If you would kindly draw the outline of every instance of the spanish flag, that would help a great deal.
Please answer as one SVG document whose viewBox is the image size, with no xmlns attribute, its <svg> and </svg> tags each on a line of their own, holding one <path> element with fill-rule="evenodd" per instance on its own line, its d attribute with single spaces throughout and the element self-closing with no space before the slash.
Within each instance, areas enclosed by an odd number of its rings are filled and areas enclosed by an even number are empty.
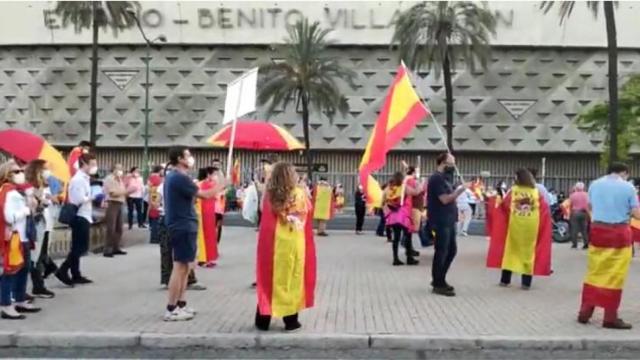
<svg viewBox="0 0 640 360">
<path fill-rule="evenodd" d="M 523 187 L 515 185 L 505 197 L 500 207 L 493 212 L 492 224 L 487 261 L 487 268 L 497 268 L 527 275 L 549 276 L 551 272 L 551 257 L 552 235 L 549 208 L 544 198 L 536 188 Z"/>
<path fill-rule="evenodd" d="M 617 310 L 621 302 L 622 292 L 632 258 L 632 238 L 630 226 L 625 224 L 615 225 L 608 225 L 592 222 L 590 232 L 590 240 L 588 253 L 587 272 L 583 283 L 582 300 L 583 306 L 595 306 L 613 310 Z"/>
<path fill-rule="evenodd" d="M 373 129 L 359 167 L 359 177 L 369 205 L 373 207 L 382 207 L 382 191 L 378 182 L 370 175 L 384 166 L 386 162 L 386 154 L 406 136 L 412 131 L 414 127 L 428 115 L 430 111 L 426 108 L 413 88 L 407 68 L 402 63 L 397 70 L 397 74 L 387 94 L 384 105 L 380 110 L 380 114 Z"/>
<path fill-rule="evenodd" d="M 234 163 L 231 176 L 232 178 L 232 184 L 235 186 L 239 186 L 241 181 L 240 176 L 241 167 L 240 169 L 240 163 L 238 159 L 236 159 Z"/>
<path fill-rule="evenodd" d="M 330 185 L 325 183 L 317 183 L 313 191 L 313 205 L 314 203 L 313 219 L 318 220 L 330 220 L 333 215 L 334 204 L 333 197 L 333 191 Z"/>
<path fill-rule="evenodd" d="M 313 306 L 316 280 L 316 257 L 313 237 L 311 205 L 308 196 L 302 188 L 296 187 L 293 192 L 294 202 L 284 215 L 275 213 L 267 195 L 264 199 L 257 246 L 256 289 L 259 314 L 264 315 L 271 315 L 275 317 L 282 317 L 296 314 L 301 310 Z M 295 216 L 302 221 L 301 227 L 297 226 L 286 219 L 287 215 Z"/>
<path fill-rule="evenodd" d="M 200 263 L 209 263 L 214 262 L 218 259 L 217 238 L 217 233 L 215 209 L 216 198 L 204 199 L 198 198 L 196 202 L 196 212 L 198 220 L 197 251 L 197 261 Z M 207 190 L 212 188 L 216 185 L 211 181 L 206 180 L 198 183 L 200 190 Z"/>
<path fill-rule="evenodd" d="M 78 146 L 73 148 L 68 157 L 67 163 L 71 177 L 73 177 L 79 168 L 79 158 L 82 156 L 83 152 L 83 148 Z"/>
<path fill-rule="evenodd" d="M 632 234 L 633 243 L 634 242 L 640 242 L 640 220 L 638 220 L 634 218 L 632 218 L 630 223 Z"/>
</svg>

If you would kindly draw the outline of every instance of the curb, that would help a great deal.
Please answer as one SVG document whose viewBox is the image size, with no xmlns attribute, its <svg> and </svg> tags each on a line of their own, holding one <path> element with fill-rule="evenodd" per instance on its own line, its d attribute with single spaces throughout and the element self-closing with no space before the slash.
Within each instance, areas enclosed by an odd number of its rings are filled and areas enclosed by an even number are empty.
<svg viewBox="0 0 640 360">
<path fill-rule="evenodd" d="M 175 334 L 132 332 L 5 332 L 0 332 L 0 348 L 113 348 L 177 349 L 189 347 L 232 350 L 293 349 L 336 350 L 369 350 L 452 351 L 514 350 L 547 351 L 567 350 L 572 351 L 640 351 L 640 337 L 608 338 L 552 337 L 516 337 L 490 336 L 468 337 L 447 337 L 430 335 L 396 334 L 283 334 L 279 333 L 267 334 L 249 333 L 227 334 L 222 333 L 204 334 Z"/>
</svg>

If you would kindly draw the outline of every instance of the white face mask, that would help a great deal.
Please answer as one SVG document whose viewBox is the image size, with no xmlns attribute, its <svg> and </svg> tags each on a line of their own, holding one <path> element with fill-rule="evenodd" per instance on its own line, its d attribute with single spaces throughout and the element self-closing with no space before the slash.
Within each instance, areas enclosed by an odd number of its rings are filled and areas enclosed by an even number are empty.
<svg viewBox="0 0 640 360">
<path fill-rule="evenodd" d="M 13 183 L 17 185 L 21 185 L 25 183 L 25 175 L 24 173 L 20 173 L 18 174 L 14 174 L 13 177 Z"/>
<path fill-rule="evenodd" d="M 121 170 L 116 170 L 115 175 L 118 177 L 122 177 L 123 175 L 123 171 Z"/>
<path fill-rule="evenodd" d="M 45 170 L 42 172 L 42 176 L 44 179 L 48 179 L 52 175 L 51 170 Z"/>
<path fill-rule="evenodd" d="M 190 168 L 194 167 L 195 163 L 195 158 L 192 156 L 190 156 L 187 160 L 187 164 L 189 168 Z"/>
<path fill-rule="evenodd" d="M 89 169 L 89 174 L 91 175 L 93 175 L 97 174 L 98 170 L 98 167 L 96 166 L 94 166 Z"/>
</svg>

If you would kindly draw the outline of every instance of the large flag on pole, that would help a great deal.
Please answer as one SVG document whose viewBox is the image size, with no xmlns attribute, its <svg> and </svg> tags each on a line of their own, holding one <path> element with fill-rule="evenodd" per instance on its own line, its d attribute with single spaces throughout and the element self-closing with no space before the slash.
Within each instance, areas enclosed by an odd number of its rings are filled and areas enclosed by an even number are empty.
<svg viewBox="0 0 640 360">
<path fill-rule="evenodd" d="M 384 166 L 386 162 L 386 154 L 406 136 L 412 131 L 416 124 L 428 116 L 430 112 L 413 88 L 409 75 L 409 71 L 402 63 L 398 69 L 393 83 L 389 89 L 385 101 L 367 145 L 359 167 L 360 180 L 367 198 L 367 203 L 374 207 L 380 207 L 382 200 L 382 191 L 378 182 L 370 175 Z"/>
</svg>

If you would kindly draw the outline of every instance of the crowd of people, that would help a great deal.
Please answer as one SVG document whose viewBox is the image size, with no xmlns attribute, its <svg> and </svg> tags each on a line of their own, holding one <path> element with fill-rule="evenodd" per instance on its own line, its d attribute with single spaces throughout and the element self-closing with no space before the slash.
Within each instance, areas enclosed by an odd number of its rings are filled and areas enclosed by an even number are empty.
<svg viewBox="0 0 640 360">
<path fill-rule="evenodd" d="M 186 289 L 206 289 L 196 281 L 196 267 L 213 268 L 217 264 L 229 182 L 216 159 L 208 166 L 196 170 L 194 158 L 187 147 L 174 147 L 169 150 L 167 164 L 154 166 L 146 182 L 135 166 L 125 175 L 122 164 L 113 164 L 108 175 L 100 182 L 100 192 L 94 188 L 99 166 L 89 144 L 82 142 L 69 156 L 70 180 L 66 186 L 53 176 L 46 161 L 36 160 L 26 163 L 14 159 L 0 165 L 0 224 L 2 263 L 0 282 L 0 316 L 5 319 L 24 319 L 27 314 L 42 310 L 34 302 L 34 297 L 51 298 L 56 295 L 46 287 L 46 279 L 52 275 L 69 288 L 93 283 L 82 271 L 81 258 L 89 249 L 90 229 L 96 218 L 94 206 L 104 208 L 105 239 L 102 254 L 108 258 L 126 254 L 122 247 L 125 205 L 129 229 L 133 228 L 135 219 L 139 228 L 149 227 L 150 243 L 159 244 L 161 286 L 168 290 L 164 321 L 192 320 L 198 312 L 187 304 Z M 445 153 L 437 157 L 435 170 L 425 182 L 420 180 L 418 169 L 405 163 L 403 172 L 397 172 L 385 186 L 382 206 L 377 210 L 382 221 L 377 234 L 386 236 L 391 245 L 393 266 L 417 265 L 419 254 L 413 247 L 413 234 L 418 234 L 422 245 L 435 247 L 431 272 L 433 294 L 456 297 L 455 288 L 446 279 L 458 251 L 457 236 L 467 236 L 470 219 L 475 216 L 486 217 L 486 229 L 490 239 L 486 266 L 501 269 L 500 286 L 510 286 L 513 273 L 520 274 L 522 290 L 530 290 L 534 276 L 552 275 L 552 205 L 560 201 L 536 180 L 536 170 L 522 168 L 513 173 L 512 187 L 501 181 L 495 189 L 486 190 L 481 179 L 461 183 L 453 154 Z M 298 312 L 313 305 L 316 273 L 314 236 L 328 236 L 327 222 L 344 207 L 344 191 L 340 185 L 332 187 L 324 177 L 312 184 L 289 163 L 264 160 L 251 185 L 257 194 L 256 221 L 258 227 L 255 288 L 257 295 L 255 327 L 268 331 L 272 317 L 283 318 L 287 332 L 299 329 Z M 628 181 L 629 169 L 623 164 L 612 164 L 607 175 L 593 182 L 587 191 L 585 183 L 578 183 L 561 203 L 571 224 L 572 247 L 577 248 L 578 233 L 582 238 L 589 257 L 578 321 L 587 324 L 596 306 L 605 308 L 604 328 L 627 329 L 632 327 L 618 317 L 618 310 L 632 252 L 632 218 L 640 222 L 640 208 L 637 191 Z M 71 227 L 71 241 L 68 255 L 58 267 L 47 252 L 57 220 Z M 355 192 L 356 234 L 362 234 L 368 199 L 361 186 Z M 32 292 L 28 292 L 28 278 L 32 280 Z M 404 260 L 399 254 L 402 246 L 405 254 Z"/>
</svg>

